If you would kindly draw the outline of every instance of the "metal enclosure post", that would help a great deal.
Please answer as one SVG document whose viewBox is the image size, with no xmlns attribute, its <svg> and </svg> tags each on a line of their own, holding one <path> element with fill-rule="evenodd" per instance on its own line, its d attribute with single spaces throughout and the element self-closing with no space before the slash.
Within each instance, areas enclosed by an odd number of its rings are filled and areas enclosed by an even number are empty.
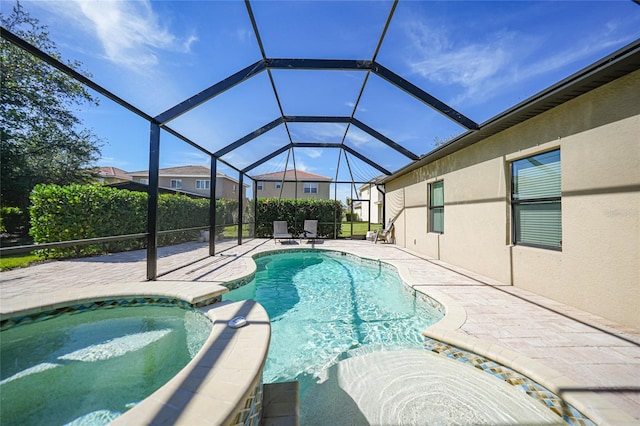
<svg viewBox="0 0 640 426">
<path fill-rule="evenodd" d="M 371 203 L 372 193 L 372 188 L 373 187 L 369 186 L 369 198 L 370 198 L 368 202 L 368 229 L 366 230 L 370 231 L 371 229 L 371 207 L 372 201 Z"/>
<path fill-rule="evenodd" d="M 216 225 L 216 199 L 217 177 L 217 158 L 211 155 L 210 190 L 209 222 L 209 255 L 214 257 L 215 253 L 215 247 Z"/>
<path fill-rule="evenodd" d="M 157 276 L 157 220 L 158 195 L 159 179 L 159 161 L 160 139 L 160 128 L 159 124 L 151 121 L 150 126 L 149 168 L 148 202 L 147 223 L 147 280 L 155 280 Z"/>
<path fill-rule="evenodd" d="M 350 214 L 350 232 L 351 238 L 349 239 L 353 239 L 353 191 L 353 185 L 350 185 L 350 194 L 351 194 L 349 210 Z"/>
<path fill-rule="evenodd" d="M 257 238 L 258 218 L 258 206 L 257 185 L 257 181 L 254 180 L 253 183 L 254 206 L 254 225 L 253 238 Z"/>
<path fill-rule="evenodd" d="M 336 183 L 334 183 L 334 224 L 333 229 L 334 239 L 338 239 L 337 228 L 338 222 L 337 217 L 338 215 L 336 211 L 337 205 L 337 177 L 336 179 Z M 341 211 L 340 214 L 341 216 Z"/>
<path fill-rule="evenodd" d="M 244 182 L 243 184 L 244 174 L 242 173 L 239 174 L 238 203 L 238 235 L 237 233 L 238 239 L 238 245 L 242 245 L 243 218 L 244 200 Z"/>
</svg>

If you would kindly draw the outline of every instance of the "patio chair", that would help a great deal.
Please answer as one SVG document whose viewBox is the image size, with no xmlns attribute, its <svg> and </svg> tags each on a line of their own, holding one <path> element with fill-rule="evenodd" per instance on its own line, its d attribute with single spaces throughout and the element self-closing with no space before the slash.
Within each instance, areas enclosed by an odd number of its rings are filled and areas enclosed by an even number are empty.
<svg viewBox="0 0 640 426">
<path fill-rule="evenodd" d="M 292 235 L 288 231 L 288 226 L 287 221 L 273 221 L 273 230 L 274 228 L 273 235 L 274 241 L 276 244 L 278 240 L 287 239 L 293 239 Z"/>
<path fill-rule="evenodd" d="M 318 220 L 304 220 L 303 232 L 299 236 L 300 240 L 305 239 L 310 240 L 314 240 L 317 238 L 317 234 Z"/>
<path fill-rule="evenodd" d="M 379 242 L 377 241 L 379 240 L 386 243 L 393 243 L 393 231 L 394 225 L 392 220 L 389 220 L 385 228 L 378 230 L 378 234 L 377 232 L 374 242 L 375 243 Z"/>
</svg>

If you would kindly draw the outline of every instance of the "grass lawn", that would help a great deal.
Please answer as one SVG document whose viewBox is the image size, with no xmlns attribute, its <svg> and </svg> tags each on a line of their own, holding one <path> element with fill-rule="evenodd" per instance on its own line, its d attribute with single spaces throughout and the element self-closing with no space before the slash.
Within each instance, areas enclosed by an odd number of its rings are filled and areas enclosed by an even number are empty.
<svg viewBox="0 0 640 426">
<path fill-rule="evenodd" d="M 354 235 L 366 235 L 369 229 L 368 226 L 370 225 L 366 222 L 353 222 L 353 234 L 351 231 L 351 222 L 342 222 L 341 231 L 339 237 L 344 238 L 348 238 Z M 382 224 L 373 224 L 372 222 L 370 231 L 374 231 L 382 228 Z"/>
<path fill-rule="evenodd" d="M 3 271 L 20 267 L 25 267 L 34 262 L 39 261 L 44 259 L 44 257 L 35 254 L 27 253 L 22 253 L 13 255 L 3 256 L 0 259 L 0 270 Z"/>
<path fill-rule="evenodd" d="M 238 225 L 230 225 L 225 227 L 223 232 L 224 238 L 237 238 L 238 229 Z M 243 237 L 250 237 L 250 232 L 252 228 L 253 227 L 249 224 L 243 224 Z"/>
</svg>

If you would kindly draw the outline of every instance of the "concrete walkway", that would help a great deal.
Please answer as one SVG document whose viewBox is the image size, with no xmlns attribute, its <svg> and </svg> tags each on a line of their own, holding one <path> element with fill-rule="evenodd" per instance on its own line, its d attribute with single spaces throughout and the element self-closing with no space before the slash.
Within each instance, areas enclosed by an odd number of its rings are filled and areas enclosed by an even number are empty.
<svg viewBox="0 0 640 426">
<path fill-rule="evenodd" d="M 640 424 L 640 330 L 632 329 L 523 290 L 501 283 L 394 245 L 374 244 L 368 241 L 326 240 L 312 245 L 317 248 L 344 251 L 368 258 L 379 259 L 397 266 L 406 282 L 423 293 L 446 299 L 446 308 L 459 313 L 450 334 L 438 332 L 438 336 L 450 335 L 455 337 L 453 345 L 468 338 L 469 346 L 491 349 L 490 353 L 515 353 L 524 370 L 528 359 L 562 375 L 560 381 L 569 378 L 572 395 L 594 394 L 617 407 L 602 413 L 603 423 L 616 424 L 616 417 L 624 424 Z M 53 293 L 123 283 L 135 284 L 146 280 L 145 251 L 136 251 L 92 258 L 63 261 L 53 261 L 30 267 L 0 273 L 0 313 L 6 314 L 19 306 L 44 304 Z M 240 246 L 227 243 L 227 250 L 213 257 L 207 257 L 208 249 L 206 243 L 190 243 L 160 250 L 158 268 L 162 275 L 157 281 L 183 282 L 191 286 L 198 282 L 219 284 L 251 273 L 255 267 L 250 255 L 266 250 L 311 247 L 311 243 L 295 241 L 290 244 L 275 244 L 272 240 L 256 239 Z"/>
</svg>

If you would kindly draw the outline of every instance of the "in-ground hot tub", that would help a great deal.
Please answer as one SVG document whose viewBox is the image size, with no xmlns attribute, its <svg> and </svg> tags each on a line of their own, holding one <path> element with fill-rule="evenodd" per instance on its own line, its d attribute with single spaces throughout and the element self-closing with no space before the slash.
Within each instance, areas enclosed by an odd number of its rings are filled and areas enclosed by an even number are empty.
<svg viewBox="0 0 640 426">
<path fill-rule="evenodd" d="M 266 311 L 255 301 L 236 303 L 218 303 L 227 288 L 213 283 L 187 285 L 183 282 L 164 281 L 149 283 L 123 283 L 82 289 L 82 298 L 77 297 L 78 292 L 52 292 L 43 305 L 38 298 L 23 298 L 3 304 L 0 323 L 4 351 L 5 337 L 12 328 L 25 330 L 41 322 L 45 324 L 60 315 L 73 312 L 72 316 L 83 316 L 79 312 L 116 306 L 106 310 L 115 313 L 124 305 L 139 318 L 123 328 L 129 331 L 124 335 L 102 334 L 106 341 L 98 336 L 104 324 L 100 321 L 92 322 L 68 333 L 53 334 L 50 351 L 40 353 L 39 358 L 27 366 L 18 356 L 2 354 L 3 369 L 1 394 L 5 398 L 5 390 L 22 380 L 36 375 L 62 372 L 67 363 L 84 369 L 81 377 L 66 381 L 76 387 L 95 388 L 115 384 L 117 394 L 130 385 L 131 376 L 140 374 L 155 385 L 147 386 L 147 397 L 130 396 L 95 408 L 89 407 L 75 417 L 76 424 L 103 424 L 112 420 L 116 413 L 128 410 L 114 420 L 112 424 L 144 424 L 156 422 L 176 424 L 192 424 L 206 419 L 211 424 L 253 424 L 261 417 L 262 387 L 261 377 L 270 341 L 270 328 Z M 177 330 L 168 331 L 167 321 L 186 333 L 177 339 L 183 353 L 188 353 L 186 366 L 181 360 L 179 367 L 174 361 L 175 341 L 165 340 Z M 144 315 L 143 306 L 161 304 L 175 315 L 168 314 L 168 318 Z M 42 416 L 33 416 L 25 424 L 56 424 L 50 413 L 59 410 L 57 405 Z M 46 397 L 55 401 L 63 386 L 52 380 L 45 384 Z M 228 328 L 229 321 L 237 316 L 245 316 L 249 324 L 239 329 Z M 37 353 L 39 344 L 34 344 L 33 336 L 50 335 L 46 333 L 27 333 L 22 342 L 29 342 L 30 350 Z M 171 373 L 151 379 L 146 375 L 163 364 Z M 105 369 L 97 367 L 106 357 L 119 363 L 121 367 Z M 84 333 L 89 340 L 87 345 L 71 344 L 71 338 Z M 10 424 L 9 413 L 5 409 L 9 403 L 2 399 L 2 424 Z M 192 329 L 203 331 L 204 339 L 188 337 Z M 114 377 L 113 370 L 129 371 L 124 377 Z M 36 409 L 33 403 L 22 407 L 26 413 Z M 71 415 L 56 422 L 62 425 Z M 141 356 L 125 358 L 139 351 Z M 205 325 L 207 332 L 199 329 Z"/>
<path fill-rule="evenodd" d="M 211 333 L 212 323 L 202 312 L 170 303 L 158 304 L 116 304 L 103 302 L 60 309 L 26 325 L 17 325 L 2 331 L 2 344 L 0 362 L 0 390 L 2 409 L 0 421 L 3 425 L 65 424 L 69 423 L 107 424 L 158 389 L 187 365 L 195 356 Z"/>
</svg>

